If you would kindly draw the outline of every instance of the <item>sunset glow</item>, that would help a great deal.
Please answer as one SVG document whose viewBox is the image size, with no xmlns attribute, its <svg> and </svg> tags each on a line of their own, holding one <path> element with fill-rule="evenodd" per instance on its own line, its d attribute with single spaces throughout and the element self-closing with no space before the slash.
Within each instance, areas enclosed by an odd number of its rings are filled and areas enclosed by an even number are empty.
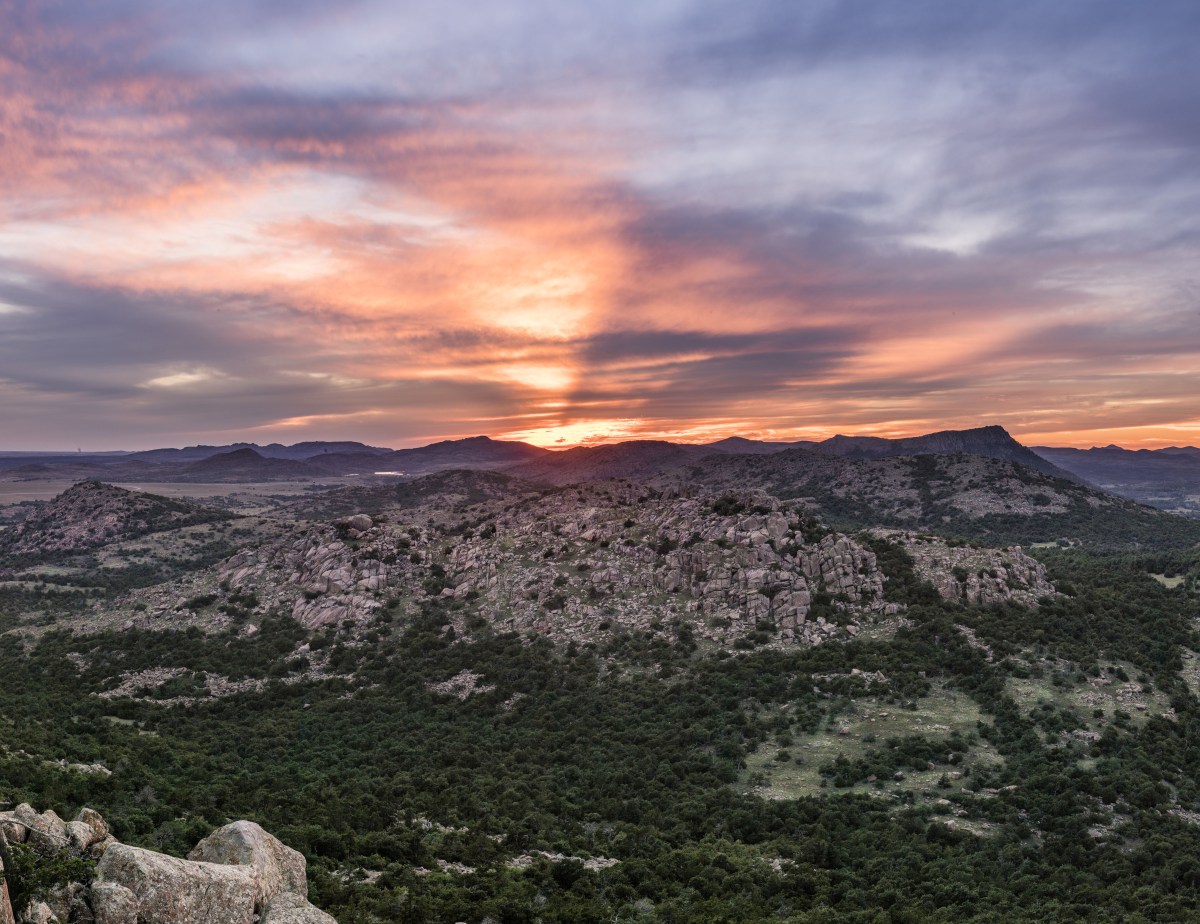
<svg viewBox="0 0 1200 924">
<path fill-rule="evenodd" d="M 976 16 L 918 4 L 898 29 L 886 4 L 642 3 L 610 16 L 589 5 L 483 4 L 462 18 L 433 3 L 278 4 L 17 3 L 0 6 L 0 415 L 6 449 L 126 449 L 239 439 L 351 439 L 398 447 L 483 433 L 555 447 L 635 438 L 816 440 L 839 432 L 897 436 L 998 423 L 1029 444 L 1200 445 L 1200 154 L 1196 9 L 1184 4 L 1148 18 L 1133 7 L 1067 2 L 1019 12 L 984 3 Z"/>
</svg>

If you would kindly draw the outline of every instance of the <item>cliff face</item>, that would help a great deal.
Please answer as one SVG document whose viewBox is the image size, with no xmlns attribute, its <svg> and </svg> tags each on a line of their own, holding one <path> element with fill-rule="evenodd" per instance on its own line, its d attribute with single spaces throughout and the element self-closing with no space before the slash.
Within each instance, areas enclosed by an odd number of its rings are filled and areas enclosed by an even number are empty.
<svg viewBox="0 0 1200 924">
<path fill-rule="evenodd" d="M 10 844 L 22 845 L 45 857 L 65 851 L 72 856 L 97 861 L 92 882 L 65 882 L 43 899 L 13 910 L 6 894 L 0 899 L 0 924 L 259 924 L 336 924 L 336 920 L 307 902 L 306 862 L 301 854 L 289 848 L 251 821 L 230 823 L 202 840 L 185 860 L 120 843 L 110 833 L 100 814 L 84 808 L 73 821 L 65 822 L 51 810 L 40 814 L 24 803 L 11 812 L 0 813 L 0 828 Z"/>
</svg>

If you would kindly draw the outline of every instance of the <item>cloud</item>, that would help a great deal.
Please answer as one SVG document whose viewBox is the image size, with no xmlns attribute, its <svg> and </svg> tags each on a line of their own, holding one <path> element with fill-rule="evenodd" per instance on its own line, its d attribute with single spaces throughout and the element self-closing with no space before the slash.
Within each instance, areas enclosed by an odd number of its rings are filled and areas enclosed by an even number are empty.
<svg viewBox="0 0 1200 924">
<path fill-rule="evenodd" d="M 1200 68 L 1189 44 L 1200 17 L 1193 3 L 1162 2 L 1149 11 L 1116 2 L 932 3 L 661 0 L 602 9 L 536 2 L 490 5 L 452 21 L 436 3 L 393 4 L 120 3 L 11 3 L 0 12 L 0 425 L 30 445 L 74 445 L 80 432 L 108 440 L 208 439 L 217 433 L 332 435 L 389 443 L 485 432 L 581 434 L 908 432 L 996 420 L 1025 433 L 1090 433 L 1110 421 L 1134 438 L 1200 418 L 1183 382 L 1199 368 L 1194 273 L 1200 229 L 1200 170 L 1194 157 Z"/>
</svg>

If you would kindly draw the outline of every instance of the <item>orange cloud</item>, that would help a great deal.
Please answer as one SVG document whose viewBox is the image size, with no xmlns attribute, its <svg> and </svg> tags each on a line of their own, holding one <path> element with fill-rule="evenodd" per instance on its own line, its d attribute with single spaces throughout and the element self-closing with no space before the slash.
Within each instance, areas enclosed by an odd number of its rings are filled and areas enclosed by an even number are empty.
<svg viewBox="0 0 1200 924">
<path fill-rule="evenodd" d="M 820 438 L 841 429 L 898 436 L 995 421 L 1040 441 L 1083 440 L 1110 429 L 1136 441 L 1200 440 L 1194 382 L 1200 346 L 1184 328 L 1113 331 L 1129 292 L 1083 282 L 1101 261 L 1095 255 L 975 246 L 957 254 L 912 244 L 920 238 L 796 198 L 768 207 L 717 205 L 632 181 L 638 159 L 659 139 L 614 137 L 566 103 L 512 98 L 308 97 L 217 75 L 158 67 L 133 22 L 111 22 L 95 38 L 95 55 L 80 57 L 78 36 L 29 22 L 0 57 L 0 251 L 14 263 L 77 287 L 130 293 L 144 303 L 184 304 L 194 327 L 226 329 L 267 352 L 255 374 L 224 370 L 214 354 L 139 368 L 131 390 L 148 381 L 186 386 L 199 369 L 281 393 L 303 372 L 311 408 L 263 404 L 251 426 L 318 433 L 332 421 L 401 431 L 415 415 L 446 429 L 428 436 L 463 436 L 479 425 L 548 445 L 662 435 L 701 442 L 733 433 L 776 439 Z M 597 111 L 626 102 L 598 79 L 588 97 Z M 38 64 L 61 62 L 51 79 Z M 114 338 L 123 322 L 112 306 Z"/>
</svg>

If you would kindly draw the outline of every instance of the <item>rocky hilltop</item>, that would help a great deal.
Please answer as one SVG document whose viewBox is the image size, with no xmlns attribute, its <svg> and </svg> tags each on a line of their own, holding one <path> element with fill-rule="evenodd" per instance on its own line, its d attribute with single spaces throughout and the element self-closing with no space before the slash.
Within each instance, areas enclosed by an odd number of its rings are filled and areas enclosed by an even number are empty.
<svg viewBox="0 0 1200 924">
<path fill-rule="evenodd" d="M 84 481 L 75 485 L 33 513 L 9 532 L 0 532 L 0 555 L 17 556 L 40 556 L 49 553 L 73 553 L 95 548 L 120 540 L 226 519 L 229 514 L 185 502 L 117 487 L 97 481 Z"/>
<path fill-rule="evenodd" d="M 300 853 L 289 848 L 251 821 L 239 821 L 226 825 L 199 842 L 186 860 L 121 843 L 111 833 L 101 814 L 86 807 L 69 823 L 50 810 L 40 813 L 24 803 L 11 812 L 0 813 L 0 830 L 10 845 L 29 850 L 36 863 L 67 857 L 94 862 L 94 879 L 63 882 L 44 896 L 12 908 L 7 890 L 0 896 L 0 924 L 269 924 L 336 924 L 336 920 L 307 902 L 306 860 Z"/>
<path fill-rule="evenodd" d="M 612 632 L 679 631 L 718 648 L 736 648 L 750 635 L 760 644 L 809 645 L 856 636 L 866 627 L 894 618 L 903 608 L 892 600 L 874 552 L 857 537 L 828 530 L 799 504 L 754 492 L 659 491 L 634 482 L 618 481 L 574 486 L 463 505 L 451 516 L 441 504 L 346 517 L 296 528 L 290 536 L 246 548 L 210 570 L 129 595 L 122 606 L 108 608 L 126 627 L 169 628 L 185 623 L 218 630 L 276 613 L 289 615 L 308 629 L 334 628 L 364 637 L 397 612 L 410 612 L 432 602 L 452 602 L 455 631 L 464 638 L 481 629 L 530 633 L 559 642 L 599 641 Z M 1001 575 L 996 580 L 971 577 L 965 590 L 948 579 L 932 581 L 948 599 L 1013 600 L 1031 604 L 1052 590 L 1039 566 L 1016 550 L 971 550 L 970 560 L 932 536 L 919 547 L 943 552 L 929 559 L 913 556 L 933 575 L 941 566 Z"/>
<path fill-rule="evenodd" d="M 882 529 L 871 531 L 876 535 L 903 548 L 913 560 L 916 573 L 933 586 L 944 599 L 979 605 L 1012 602 L 1029 607 L 1037 606 L 1039 599 L 1056 593 L 1043 564 L 1027 554 L 1019 545 L 1000 550 L 950 544 L 932 535 Z"/>
<path fill-rule="evenodd" d="M 437 471 L 456 468 L 495 468 L 512 466 L 538 459 L 553 454 L 548 450 L 522 442 L 498 440 L 483 436 L 444 441 L 422 447 L 395 451 L 378 459 L 378 463 L 383 467 L 411 473 Z"/>
</svg>

